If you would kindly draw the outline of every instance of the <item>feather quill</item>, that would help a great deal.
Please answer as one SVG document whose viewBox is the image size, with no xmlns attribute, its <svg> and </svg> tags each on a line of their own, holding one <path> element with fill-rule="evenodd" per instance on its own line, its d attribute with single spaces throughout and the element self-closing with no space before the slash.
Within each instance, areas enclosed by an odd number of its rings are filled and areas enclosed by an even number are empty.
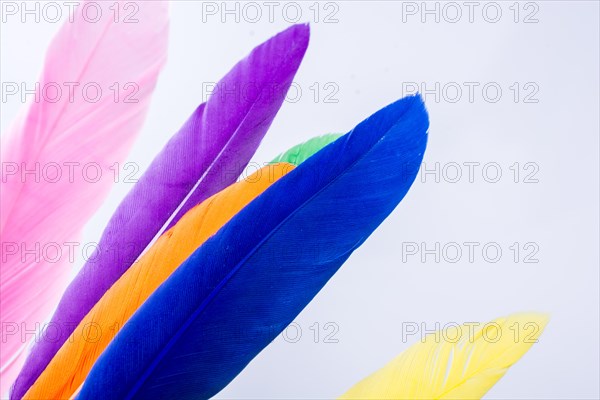
<svg viewBox="0 0 600 400">
<path fill-rule="evenodd" d="M 101 3 L 84 0 L 75 10 L 71 19 L 66 21 L 52 41 L 46 55 L 42 74 L 31 102 L 2 139 L 2 158 L 3 172 L 0 199 L 0 240 L 2 244 L 2 269 L 0 287 L 2 338 L 0 393 L 5 394 L 24 360 L 24 344 L 34 330 L 39 331 L 51 313 L 71 276 L 67 244 L 77 241 L 83 225 L 99 206 L 112 185 L 114 164 L 123 160 L 142 126 L 159 73 L 166 59 L 168 26 L 168 6 L 166 1 L 137 4 L 136 23 L 115 23 L 110 6 L 124 8 L 125 2 Z M 88 19 L 99 15 L 95 23 Z"/>
<path fill-rule="evenodd" d="M 309 36 L 309 25 L 295 25 L 254 49 L 248 57 L 238 63 L 218 84 L 210 99 L 196 110 L 176 135 L 172 138 L 117 209 L 104 232 L 98 246 L 101 251 L 93 255 L 66 291 L 52 320 L 63 328 L 58 339 L 46 340 L 42 339 L 32 353 L 15 387 L 14 398 L 20 398 L 37 378 L 78 324 L 108 289 L 127 269 L 172 217 L 169 228 L 194 206 L 233 183 L 248 163 L 279 109 L 307 48 Z M 128 244 L 127 251 L 123 251 L 124 244 Z"/>
<path fill-rule="evenodd" d="M 150 297 L 129 320 L 96 362 L 78 395 L 78 399 L 169 398 L 186 399 L 211 397 L 222 389 L 266 346 L 282 331 L 319 291 L 348 257 L 394 209 L 409 189 L 418 171 L 426 145 L 428 120 L 421 97 L 406 98 L 390 105 L 365 120 L 349 133 L 324 148 L 275 183 L 247 206 L 189 257 Z"/>
<path fill-rule="evenodd" d="M 472 324 L 447 329 L 453 332 L 437 333 L 426 336 L 424 340 L 412 346 L 380 370 L 353 386 L 341 399 L 462 399 L 480 399 L 507 372 L 508 368 L 518 361 L 538 339 L 548 322 L 548 317 L 542 314 L 526 313 L 511 315 L 477 327 Z"/>
</svg>

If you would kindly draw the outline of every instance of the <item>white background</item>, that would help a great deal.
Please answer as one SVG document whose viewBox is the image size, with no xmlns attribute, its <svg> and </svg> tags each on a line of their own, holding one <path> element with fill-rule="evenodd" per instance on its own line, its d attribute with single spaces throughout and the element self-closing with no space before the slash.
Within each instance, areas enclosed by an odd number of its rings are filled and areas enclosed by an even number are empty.
<svg viewBox="0 0 600 400">
<path fill-rule="evenodd" d="M 296 80 L 303 93 L 299 101 L 285 103 L 254 159 L 262 163 L 296 143 L 326 132 L 346 132 L 371 113 L 404 95 L 407 82 L 424 82 L 429 90 L 438 83 L 448 91 L 425 95 L 431 121 L 429 144 L 424 161 L 429 171 L 439 162 L 439 183 L 433 174 L 421 175 L 401 205 L 354 255 L 296 320 L 303 334 L 296 344 L 279 337 L 218 396 L 224 398 L 332 398 L 418 340 L 418 335 L 402 341 L 403 322 L 425 323 L 428 330 L 451 322 L 484 321 L 522 310 L 550 312 L 552 321 L 536 346 L 487 394 L 489 399 L 590 399 L 599 397 L 599 257 L 599 188 L 599 7 L 596 1 L 542 1 L 518 4 L 520 14 L 516 23 L 513 2 L 497 2 L 503 15 L 493 24 L 494 8 L 483 14 L 484 1 L 475 8 L 471 24 L 465 3 L 458 2 L 463 17 L 451 24 L 456 10 L 440 2 L 440 22 L 432 15 L 406 15 L 406 3 L 391 1 L 341 1 L 333 8 L 321 3 L 318 23 L 315 19 L 313 2 L 301 2 L 302 21 L 311 22 L 311 44 Z M 235 16 L 205 15 L 200 1 L 173 2 L 169 60 L 159 82 L 146 124 L 128 159 L 144 168 L 203 98 L 203 82 L 214 82 L 256 45 L 289 25 L 278 7 L 270 23 L 265 5 L 258 1 L 264 16 L 259 22 L 235 21 Z M 35 82 L 39 74 L 45 49 L 59 24 L 30 22 L 23 24 L 12 18 L 1 29 L 1 81 Z M 460 259 L 452 264 L 453 250 L 436 262 L 433 255 L 403 255 L 403 242 L 425 243 L 428 248 L 449 243 L 479 242 L 473 263 L 469 261 L 466 246 Z M 97 241 L 107 220 L 131 184 L 118 184 L 84 230 L 83 242 Z M 22 103 L 12 100 L 1 104 L 1 126 L 4 131 Z M 497 263 L 485 261 L 481 249 L 485 243 L 497 243 L 503 253 Z M 482 87 L 489 81 L 500 86 L 503 95 L 494 103 L 483 98 Z M 327 321 L 338 325 L 337 343 L 323 343 Z M 526 253 L 522 246 L 530 241 L 537 246 L 536 263 L 523 263 Z M 334 103 L 325 102 L 324 84 L 331 82 L 338 88 Z M 499 165 L 503 177 L 494 184 L 495 168 L 482 172 L 483 164 Z M 464 82 L 479 82 L 471 102 Z M 451 83 L 456 81 L 463 90 L 461 99 L 452 103 L 455 93 Z M 471 183 L 465 162 L 479 162 Z M 522 247 L 516 263 L 510 246 L 516 242 Z M 337 23 L 323 23 L 323 17 L 334 10 Z M 528 172 L 536 171 L 537 183 L 524 183 Z M 534 11 L 538 23 L 524 23 L 522 19 Z M 455 163 L 461 166 L 462 178 L 454 184 Z M 314 323 L 320 323 L 319 343 L 314 343 Z M 521 88 L 518 99 L 510 88 L 516 81 Z M 521 173 L 516 184 L 513 163 L 518 162 Z M 537 93 L 526 104 L 525 95 L 537 87 Z M 321 91 L 315 103 L 313 85 L 317 82 Z"/>
</svg>

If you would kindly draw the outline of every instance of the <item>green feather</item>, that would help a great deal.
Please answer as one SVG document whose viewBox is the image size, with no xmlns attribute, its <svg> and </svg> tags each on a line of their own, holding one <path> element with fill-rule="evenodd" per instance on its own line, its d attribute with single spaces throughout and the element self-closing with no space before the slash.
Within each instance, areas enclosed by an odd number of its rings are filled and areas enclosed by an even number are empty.
<svg viewBox="0 0 600 400">
<path fill-rule="evenodd" d="M 303 143 L 297 145 L 291 148 L 287 151 L 278 155 L 271 163 L 286 162 L 297 166 L 319 151 L 327 145 L 338 139 L 343 134 L 328 134 L 316 137 L 315 137 Z"/>
</svg>

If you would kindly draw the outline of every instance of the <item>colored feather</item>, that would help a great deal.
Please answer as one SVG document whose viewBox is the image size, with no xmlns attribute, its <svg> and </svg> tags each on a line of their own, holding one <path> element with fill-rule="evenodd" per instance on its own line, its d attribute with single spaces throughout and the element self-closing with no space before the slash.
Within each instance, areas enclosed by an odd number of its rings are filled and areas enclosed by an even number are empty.
<svg viewBox="0 0 600 400">
<path fill-rule="evenodd" d="M 292 148 L 285 152 L 278 155 L 271 163 L 286 162 L 297 166 L 329 144 L 333 142 L 343 135 L 341 134 L 327 134 L 313 138 L 305 142 L 292 147 Z"/>
<path fill-rule="evenodd" d="M 198 247 L 209 237 L 213 235 L 234 215 L 275 181 L 294 168 L 291 164 L 279 163 L 262 169 L 213 196 L 191 210 L 172 228 L 160 237 L 156 243 L 111 287 L 82 321 L 23 398 L 28 399 L 53 398 L 69 398 L 80 386 L 95 361 L 115 335 L 137 309 L 172 272 Z M 92 326 L 101 333 L 96 340 L 90 340 L 85 329 Z"/>
<path fill-rule="evenodd" d="M 526 314 L 516 314 L 481 325 L 462 325 L 459 329 L 450 328 L 444 333 L 430 334 L 422 341 L 411 347 L 381 369 L 357 384 L 340 398 L 345 399 L 479 399 L 505 374 L 509 367 L 519 360 L 538 339 L 548 322 L 548 316 L 540 314 L 530 313 Z"/>
<path fill-rule="evenodd" d="M 252 156 L 283 102 L 286 90 L 272 90 L 274 86 L 283 89 L 289 87 L 308 46 L 309 30 L 308 25 L 295 25 L 259 46 L 245 59 L 240 62 L 218 83 L 215 91 L 206 104 L 201 105 L 155 159 L 115 212 L 103 234 L 98 247 L 103 252 L 93 255 L 66 291 L 52 321 L 63 326 L 58 339 L 41 340 L 32 353 L 17 383 L 13 398 L 22 396 L 43 370 L 77 325 L 106 291 L 128 268 L 175 213 L 169 228 L 188 210 L 235 181 Z"/>
<path fill-rule="evenodd" d="M 130 319 L 96 362 L 78 395 L 78 399 L 169 398 L 207 398 L 219 392 L 266 346 L 282 331 L 319 291 L 348 257 L 394 209 L 409 189 L 418 171 L 426 145 L 428 120 L 421 97 L 409 97 L 392 104 L 368 118 L 347 134 L 317 153 L 271 186 L 228 222 L 216 235 L 209 239 L 184 262 L 150 297 Z"/>
<path fill-rule="evenodd" d="M 30 103 L 2 140 L 3 177 L 0 198 L 0 240 L 2 244 L 2 272 L 0 282 L 3 339 L 1 356 L 0 393 L 5 394 L 24 360 L 24 342 L 32 336 L 32 331 L 39 331 L 56 305 L 71 276 L 68 244 L 77 242 L 83 226 L 100 205 L 112 186 L 115 173 L 109 169 L 124 159 L 143 123 L 159 73 L 166 60 L 168 25 L 168 6 L 166 0 L 139 5 L 136 16 L 138 23 L 115 23 L 110 6 L 123 8 L 125 2 L 100 3 L 84 0 L 57 34 L 48 48 L 42 74 Z M 96 10 L 104 16 L 94 23 L 84 19 L 82 9 L 92 4 L 90 15 Z"/>
<path fill-rule="evenodd" d="M 97 358 L 120 329 L 134 312 L 152 293 L 190 254 L 248 203 L 275 181 L 293 169 L 294 165 L 287 163 L 277 163 L 267 167 L 216 194 L 191 210 L 170 230 L 163 235 L 159 239 L 106 293 L 81 322 L 23 398 L 27 399 L 50 398 L 63 398 L 73 395 L 82 382 Z M 311 140 L 309 146 L 299 145 L 293 147 L 296 160 L 305 159 L 330 142 L 319 137 Z M 98 339 L 90 341 L 85 332 L 91 325 L 103 333 Z"/>
</svg>

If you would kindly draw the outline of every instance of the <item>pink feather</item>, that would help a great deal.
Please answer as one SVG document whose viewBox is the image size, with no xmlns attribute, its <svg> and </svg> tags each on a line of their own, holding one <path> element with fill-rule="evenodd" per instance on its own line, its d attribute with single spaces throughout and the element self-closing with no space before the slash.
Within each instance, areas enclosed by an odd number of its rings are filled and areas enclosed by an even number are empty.
<svg viewBox="0 0 600 400">
<path fill-rule="evenodd" d="M 138 2 L 98 2 L 84 1 L 74 12 L 73 19 L 66 21 L 49 47 L 39 86 L 38 98 L 32 100 L 25 111 L 2 139 L 2 177 L 0 201 L 0 241 L 2 245 L 2 264 L 0 278 L 0 305 L 2 329 L 2 343 L 0 379 L 0 394 L 6 393 L 23 363 L 25 343 L 34 337 L 33 330 L 40 332 L 57 303 L 71 276 L 68 242 L 77 242 L 83 225 L 99 207 L 114 181 L 113 165 L 124 159 L 143 123 L 159 73 L 166 60 L 168 33 L 168 5 L 166 1 Z M 101 7 L 101 18 L 96 22 L 92 22 L 96 15 L 96 7 Z M 61 88 L 62 96 L 56 100 L 56 86 Z M 96 99 L 98 86 L 103 93 Z M 55 261 L 58 248 L 62 257 Z M 38 172 L 23 175 L 26 170 Z"/>
</svg>

